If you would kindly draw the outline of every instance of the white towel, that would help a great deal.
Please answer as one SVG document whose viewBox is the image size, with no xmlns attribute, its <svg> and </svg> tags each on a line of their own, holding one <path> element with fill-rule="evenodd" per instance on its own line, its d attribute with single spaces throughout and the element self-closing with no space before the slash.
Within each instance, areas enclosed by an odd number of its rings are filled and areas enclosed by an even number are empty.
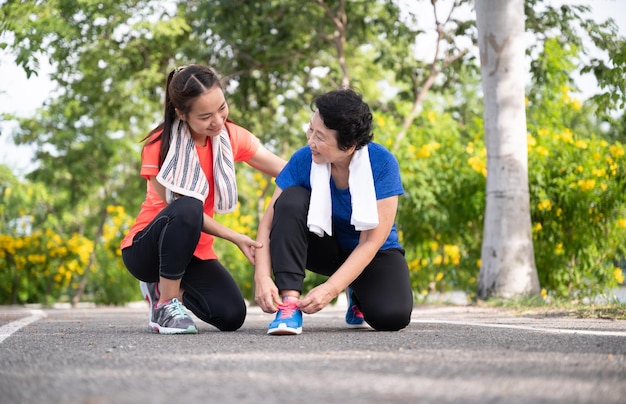
<svg viewBox="0 0 626 404">
<path fill-rule="evenodd" d="M 172 129 L 169 149 L 162 166 L 156 178 L 166 189 L 166 201 L 168 204 L 174 201 L 178 195 L 183 195 L 193 197 L 204 202 L 209 192 L 209 186 L 205 175 L 200 165 L 197 152 L 187 124 L 183 121 L 177 118 L 172 125 Z"/>
<path fill-rule="evenodd" d="M 215 197 L 214 208 L 216 213 L 229 213 L 233 211 L 237 208 L 238 195 L 232 146 L 225 125 L 220 135 L 211 138 L 212 142 L 213 161 L 215 190 Z"/>
<path fill-rule="evenodd" d="M 349 188 L 351 196 L 352 210 L 351 223 L 358 232 L 375 228 L 378 224 L 377 202 L 369 155 L 368 146 L 354 152 L 349 168 Z M 324 233 L 332 236 L 332 206 L 330 186 L 330 179 L 331 173 L 330 164 L 318 164 L 312 161 L 310 180 L 312 189 L 307 220 L 307 224 L 310 231 L 323 238 Z"/>
<path fill-rule="evenodd" d="M 349 167 L 350 173 L 348 180 L 351 197 L 352 208 L 351 223 L 357 231 L 369 230 L 375 228 L 379 223 L 376 195 L 368 148 L 369 147 L 365 146 L 354 153 Z"/>
<path fill-rule="evenodd" d="M 330 185 L 330 164 L 318 164 L 312 161 L 310 177 L 311 189 L 312 187 L 308 213 L 307 224 L 310 231 L 316 234 L 322 238 L 325 232 L 332 237 L 332 207 Z"/>
</svg>

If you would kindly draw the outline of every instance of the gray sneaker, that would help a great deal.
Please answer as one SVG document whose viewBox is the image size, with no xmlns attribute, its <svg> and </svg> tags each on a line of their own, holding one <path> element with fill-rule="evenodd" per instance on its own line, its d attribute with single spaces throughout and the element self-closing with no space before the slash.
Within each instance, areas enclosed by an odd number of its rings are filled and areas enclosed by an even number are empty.
<svg viewBox="0 0 626 404">
<path fill-rule="evenodd" d="M 149 324 L 152 320 L 152 315 L 154 306 L 159 300 L 160 296 L 160 292 L 158 286 L 158 282 L 151 283 L 140 281 L 140 289 L 144 298 L 149 304 L 149 317 L 148 315 Z"/>
<path fill-rule="evenodd" d="M 150 322 L 150 326 L 154 332 L 165 334 L 197 334 L 197 329 L 193 320 L 186 311 L 181 303 L 177 298 L 173 298 L 168 302 L 153 308 Z"/>
</svg>

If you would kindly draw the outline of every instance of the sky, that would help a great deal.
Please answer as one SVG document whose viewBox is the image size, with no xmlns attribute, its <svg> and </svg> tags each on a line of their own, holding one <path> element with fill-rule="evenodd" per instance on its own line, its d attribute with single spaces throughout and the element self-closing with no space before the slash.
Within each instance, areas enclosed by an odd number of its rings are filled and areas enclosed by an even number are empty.
<svg viewBox="0 0 626 404">
<path fill-rule="evenodd" d="M 24 117 L 32 116 L 37 108 L 49 97 L 54 88 L 47 76 L 51 68 L 42 61 L 42 74 L 28 78 L 22 69 L 15 65 L 10 55 L 0 49 L 0 113 L 10 113 Z M 23 146 L 18 147 L 13 144 L 11 137 L 11 132 L 15 126 L 0 121 L 0 163 L 9 166 L 16 175 L 21 176 L 31 170 L 33 166 L 31 159 L 33 154 L 30 148 Z M 547 2 L 555 6 L 562 4 L 588 4 L 592 9 L 592 16 L 595 21 L 604 21 L 612 17 L 619 28 L 621 36 L 626 37 L 626 0 L 548 0 Z M 578 78 L 577 83 L 583 94 L 593 94 L 596 89 L 595 80 L 589 76 L 585 78 Z M 429 1 L 417 2 L 425 7 L 430 7 Z M 408 4 L 416 4 L 412 2 Z"/>
</svg>

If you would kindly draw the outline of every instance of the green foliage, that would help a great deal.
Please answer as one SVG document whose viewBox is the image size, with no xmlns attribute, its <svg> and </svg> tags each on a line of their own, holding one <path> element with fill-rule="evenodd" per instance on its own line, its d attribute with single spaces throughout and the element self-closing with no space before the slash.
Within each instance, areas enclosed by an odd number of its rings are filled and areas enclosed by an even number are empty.
<svg viewBox="0 0 626 404">
<path fill-rule="evenodd" d="M 469 44 L 476 44 L 474 20 L 456 17 L 439 27 L 444 41 L 440 59 L 425 62 L 415 59 L 413 47 L 424 44 L 422 17 L 409 8 L 401 11 L 395 1 L 249 1 L 173 2 L 138 0 L 94 2 L 11 0 L 3 2 L 0 46 L 10 51 L 29 76 L 39 72 L 39 60 L 46 57 L 54 69 L 50 77 L 59 86 L 34 117 L 19 119 L 14 141 L 35 147 L 38 166 L 23 183 L 0 165 L 0 295 L 5 302 L 22 302 L 70 300 L 78 293 L 93 301 L 116 304 L 139 298 L 136 280 L 123 268 L 118 247 L 145 194 L 145 182 L 139 175 L 141 138 L 160 121 L 165 75 L 173 66 L 197 62 L 211 65 L 224 77 L 232 119 L 259 136 L 270 149 L 286 157 L 305 143 L 302 127 L 310 117 L 309 102 L 316 93 L 337 87 L 347 76 L 375 110 L 375 140 L 396 151 L 406 193 L 400 200 L 398 225 L 410 265 L 412 284 L 418 295 L 453 289 L 474 292 L 479 265 L 484 206 L 485 168 L 479 71 Z M 614 110 L 624 103 L 623 75 L 625 64 L 623 38 L 616 38 L 615 24 L 589 21 L 586 6 L 551 7 L 538 0 L 526 1 L 527 31 L 537 39 L 529 48 L 532 82 L 528 90 L 529 174 L 536 261 L 544 292 L 551 297 L 588 295 L 619 283 L 624 274 L 613 265 L 624 253 L 625 210 L 623 206 L 625 115 Z M 241 200 L 239 211 L 216 219 L 252 237 L 274 184 L 242 164 L 238 169 Z M 253 298 L 252 268 L 235 245 L 217 239 L 216 250 L 249 299 Z M 571 74 L 580 66 L 597 76 L 604 93 L 584 103 L 571 97 Z M 416 107 L 414 98 L 432 72 L 440 72 L 411 126 L 404 128 L 404 120 Z M 607 60 L 584 60 L 587 54 L 581 32 L 609 56 Z M 306 279 L 306 290 L 323 280 L 311 274 Z M 339 20 L 345 25 L 345 38 L 337 37 Z M 341 71 L 340 50 L 349 71 Z M 406 135 L 400 142 L 396 136 L 406 128 Z"/>
<path fill-rule="evenodd" d="M 401 147 L 396 154 L 400 164 L 405 194 L 400 200 L 398 216 L 398 225 L 407 254 L 413 287 L 423 296 L 431 292 L 449 290 L 453 288 L 469 291 L 475 288 L 480 252 L 480 243 L 485 199 L 484 195 L 485 181 L 485 151 L 479 131 L 475 128 L 473 139 L 464 141 L 460 129 L 450 113 L 428 109 L 420 118 L 406 139 L 406 147 Z"/>
<path fill-rule="evenodd" d="M 131 220 L 122 207 L 107 207 L 103 234 L 95 242 L 76 232 L 67 232 L 60 230 L 59 221 L 47 214 L 51 209 L 53 197 L 38 183 L 23 183 L 8 174 L 5 167 L 0 166 L 0 256 L 0 304 L 35 303 L 50 304 L 60 301 L 70 301 L 80 288 L 84 278 L 88 281 L 87 299 L 101 303 L 116 304 L 139 298 L 136 279 L 129 275 L 122 262 L 119 247 L 121 239 L 129 227 Z"/>
<path fill-rule="evenodd" d="M 623 282 L 623 274 L 616 264 L 625 251 L 624 215 L 625 207 L 622 196 L 626 186 L 623 145 L 613 139 L 606 140 L 597 134 L 597 127 L 593 125 L 594 101 L 584 103 L 570 95 L 569 74 L 578 53 L 574 47 L 562 47 L 555 39 L 547 38 L 543 50 L 534 63 L 541 66 L 552 80 L 533 87 L 529 94 L 528 114 L 529 148 L 529 184 L 531 192 L 531 211 L 536 262 L 543 293 L 563 297 L 591 296 Z"/>
<path fill-rule="evenodd" d="M 531 214 L 533 219 L 533 237 L 536 263 L 539 270 L 540 282 L 549 293 L 563 297 L 593 296 L 603 292 L 608 287 L 615 287 L 623 277 L 616 263 L 625 252 L 626 226 L 626 208 L 621 197 L 626 187 L 626 159 L 623 146 L 618 143 L 611 145 L 592 136 L 583 140 L 574 136 L 571 131 L 555 132 L 540 128 L 535 136 L 529 135 L 529 163 L 533 168 L 529 179 L 532 190 Z"/>
</svg>

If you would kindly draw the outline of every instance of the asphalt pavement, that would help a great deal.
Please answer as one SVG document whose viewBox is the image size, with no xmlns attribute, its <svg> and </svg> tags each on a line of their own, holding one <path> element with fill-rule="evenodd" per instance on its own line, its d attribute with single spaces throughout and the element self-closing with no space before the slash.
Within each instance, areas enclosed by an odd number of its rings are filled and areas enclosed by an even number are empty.
<svg viewBox="0 0 626 404">
<path fill-rule="evenodd" d="M 626 321 L 601 319 L 577 319 L 562 313 L 520 315 L 510 310 L 469 306 L 415 306 L 410 326 L 398 333 L 347 329 L 343 321 L 345 307 L 341 302 L 314 315 L 304 315 L 304 332 L 298 336 L 271 336 L 264 334 L 272 317 L 251 306 L 244 326 L 236 332 L 221 332 L 198 320 L 199 334 L 169 336 L 150 333 L 147 324 L 147 305 L 143 302 L 123 307 L 81 307 L 73 309 L 6 306 L 0 308 L 0 404 L 32 403 L 231 403 L 626 403 Z"/>
</svg>

